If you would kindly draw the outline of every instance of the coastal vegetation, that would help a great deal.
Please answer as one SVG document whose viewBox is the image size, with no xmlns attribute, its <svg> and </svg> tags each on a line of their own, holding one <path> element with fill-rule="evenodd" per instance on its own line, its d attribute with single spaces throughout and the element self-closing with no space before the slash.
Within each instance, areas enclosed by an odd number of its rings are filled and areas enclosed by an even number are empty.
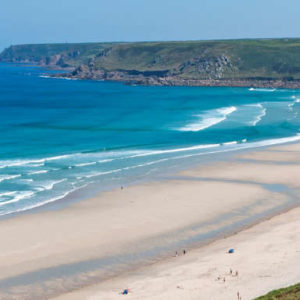
<svg viewBox="0 0 300 300">
<path fill-rule="evenodd" d="M 256 299 L 257 300 L 296 300 L 300 299 L 300 283 L 297 284 L 286 288 L 285 288 L 273 291 L 267 294 Z"/>
<path fill-rule="evenodd" d="M 124 43 L 98 43 L 19 45 L 9 47 L 0 54 L 0 61 L 13 62 L 28 62 L 50 67 L 71 69 L 67 76 L 85 79 L 99 79 L 125 81 L 129 83 L 161 85 L 235 85 L 242 86 L 247 85 L 293 86 L 300 86 L 300 39 L 248 39 L 243 40 L 192 41 L 170 42 L 146 42 Z"/>
</svg>

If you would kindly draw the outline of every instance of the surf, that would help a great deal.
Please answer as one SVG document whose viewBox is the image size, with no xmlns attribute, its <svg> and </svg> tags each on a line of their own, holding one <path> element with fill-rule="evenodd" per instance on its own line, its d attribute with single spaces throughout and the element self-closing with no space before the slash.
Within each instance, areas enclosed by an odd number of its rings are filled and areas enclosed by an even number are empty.
<svg viewBox="0 0 300 300">
<path fill-rule="evenodd" d="M 190 131 L 194 132 L 203 130 L 211 127 L 226 120 L 228 116 L 237 110 L 238 109 L 234 106 L 230 106 L 232 107 L 228 107 L 220 108 L 204 112 L 204 113 L 197 115 L 194 116 L 200 120 L 196 121 L 195 121 L 188 124 L 178 129 L 180 131 Z"/>
</svg>

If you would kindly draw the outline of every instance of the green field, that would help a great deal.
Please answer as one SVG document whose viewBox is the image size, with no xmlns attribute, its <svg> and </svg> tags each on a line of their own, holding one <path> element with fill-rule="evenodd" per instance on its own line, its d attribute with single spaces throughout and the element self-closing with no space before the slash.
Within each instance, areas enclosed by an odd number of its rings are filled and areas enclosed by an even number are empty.
<svg viewBox="0 0 300 300">
<path fill-rule="evenodd" d="M 281 289 L 274 291 L 271 292 L 266 295 L 260 297 L 254 300 L 300 300 L 300 284 L 296 284 L 296 285 L 286 288 Z"/>
<path fill-rule="evenodd" d="M 192 79 L 265 79 L 270 80 L 274 79 L 295 80 L 300 80 L 300 39 L 253 39 L 248 40 L 189 41 L 175 42 L 148 42 L 126 43 L 99 43 L 22 45 L 12 46 L 4 50 L 0 56 L 0 61 L 29 62 L 39 63 L 43 65 L 56 65 L 62 67 L 76 67 L 84 65 L 95 70 L 102 70 L 106 72 L 120 71 L 129 74 L 142 74 L 148 76 L 154 75 L 161 76 L 175 76 L 179 78 Z"/>
</svg>

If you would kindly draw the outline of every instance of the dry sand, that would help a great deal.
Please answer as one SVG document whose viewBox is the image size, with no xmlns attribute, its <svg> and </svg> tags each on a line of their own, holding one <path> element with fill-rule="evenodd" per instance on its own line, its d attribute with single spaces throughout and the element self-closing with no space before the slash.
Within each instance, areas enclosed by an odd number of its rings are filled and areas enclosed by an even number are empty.
<svg viewBox="0 0 300 300">
<path fill-rule="evenodd" d="M 142 270 L 138 272 L 85 289 L 56 298 L 56 300 L 72 300 L 87 299 L 91 300 L 102 299 L 108 300 L 122 299 L 126 296 L 118 294 L 121 290 L 128 287 L 131 291 L 126 299 L 173 299 L 185 299 L 190 300 L 195 299 L 226 300 L 237 299 L 237 291 L 243 299 L 252 299 L 275 289 L 291 285 L 300 281 L 300 209 L 298 208 L 278 216 L 228 238 L 217 241 L 209 245 L 180 256 Z M 232 255 L 225 252 L 232 247 L 236 250 Z M 238 276 L 234 275 L 238 270 Z M 229 274 L 232 269 L 233 275 Z"/>
<path fill-rule="evenodd" d="M 200 294 L 205 299 L 234 299 L 238 289 L 245 300 L 261 293 L 300 280 L 297 262 L 299 258 L 299 227 L 300 223 L 297 219 L 298 209 L 257 226 L 232 237 L 192 251 L 188 255 L 156 264 L 150 268 L 143 268 L 134 273 L 126 273 L 120 278 L 87 288 L 83 287 L 88 284 L 97 283 L 106 273 L 111 275 L 110 264 L 122 265 L 137 260 L 139 255 L 150 249 L 165 247 L 166 253 L 177 246 L 192 245 L 190 241 L 202 242 L 198 237 L 207 235 L 213 237 L 213 232 L 239 222 L 255 222 L 254 216 L 293 204 L 298 205 L 298 199 L 295 195 L 300 187 L 300 165 L 294 164 L 291 156 L 284 160 L 287 153 L 300 151 L 294 144 L 260 151 L 267 157 L 270 153 L 276 153 L 276 159 L 280 164 L 261 161 L 258 157 L 253 163 L 245 159 L 255 159 L 255 155 L 250 153 L 230 162 L 214 163 L 207 166 L 182 172 L 183 178 L 160 182 L 144 184 L 104 193 L 94 198 L 77 203 L 60 210 L 25 214 L 14 218 L 0 221 L 1 250 L 0 255 L 0 299 L 42 299 L 64 294 L 59 299 L 111 299 L 121 297 L 118 293 L 121 289 L 128 286 L 134 290 L 128 297 L 136 299 L 199 299 Z M 226 275 L 231 268 L 240 272 L 238 278 Z M 273 188 L 274 183 L 290 187 L 289 191 Z M 233 255 L 225 254 L 228 247 L 234 247 L 238 251 Z M 227 277 L 225 283 L 215 280 L 219 275 Z M 68 292 L 75 289 L 79 291 L 68 294 Z M 102 262 L 108 263 L 103 268 Z"/>
</svg>

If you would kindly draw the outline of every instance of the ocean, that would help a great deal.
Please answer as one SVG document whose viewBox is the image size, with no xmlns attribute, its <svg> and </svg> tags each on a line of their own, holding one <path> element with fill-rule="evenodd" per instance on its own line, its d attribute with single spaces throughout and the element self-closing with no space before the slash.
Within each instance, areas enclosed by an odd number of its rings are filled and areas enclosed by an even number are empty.
<svg viewBox="0 0 300 300">
<path fill-rule="evenodd" d="M 218 87 L 166 87 L 132 86 L 114 82 L 70 80 L 59 78 L 48 78 L 49 71 L 35 66 L 0 63 L 0 70 L 0 216 L 27 210 L 60 200 L 74 192 L 92 185 L 102 189 L 111 188 L 173 172 L 196 163 L 208 153 L 218 153 L 264 146 L 299 140 L 300 116 L 300 90 Z"/>
</svg>

